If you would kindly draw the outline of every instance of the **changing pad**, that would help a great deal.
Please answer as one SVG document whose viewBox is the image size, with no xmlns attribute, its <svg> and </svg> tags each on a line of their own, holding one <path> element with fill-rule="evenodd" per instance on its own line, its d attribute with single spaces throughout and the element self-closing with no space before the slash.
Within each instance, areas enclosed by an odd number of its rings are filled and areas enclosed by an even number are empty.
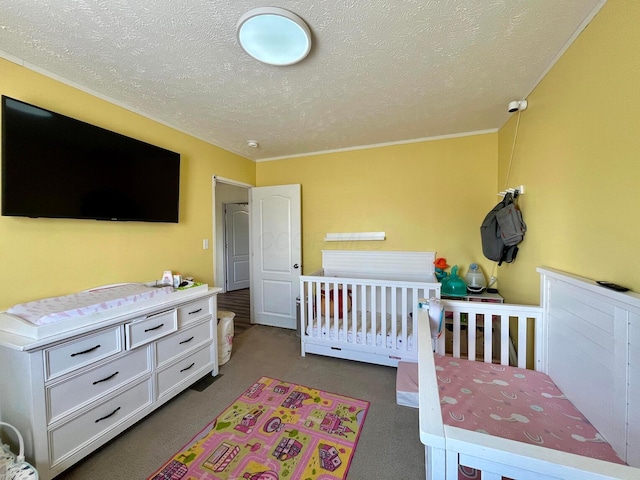
<svg viewBox="0 0 640 480">
<path fill-rule="evenodd" d="M 173 287 L 169 286 L 156 288 L 139 283 L 132 283 L 98 288 L 69 295 L 42 299 L 16 305 L 8 309 L 7 313 L 18 316 L 34 325 L 45 325 L 72 318 L 87 315 L 149 299 L 174 292 Z"/>
</svg>

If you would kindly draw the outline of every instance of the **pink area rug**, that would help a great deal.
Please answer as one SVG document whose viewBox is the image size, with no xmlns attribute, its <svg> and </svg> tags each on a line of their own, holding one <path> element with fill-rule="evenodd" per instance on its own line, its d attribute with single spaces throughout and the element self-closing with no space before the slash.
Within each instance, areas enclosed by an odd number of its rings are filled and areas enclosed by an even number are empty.
<svg viewBox="0 0 640 480">
<path fill-rule="evenodd" d="M 262 377 L 242 394 L 239 398 L 210 423 L 153 475 L 148 479 L 157 480 L 207 480 L 222 479 L 281 480 L 342 479 L 346 477 L 369 406 L 368 402 L 266 377 Z"/>
</svg>

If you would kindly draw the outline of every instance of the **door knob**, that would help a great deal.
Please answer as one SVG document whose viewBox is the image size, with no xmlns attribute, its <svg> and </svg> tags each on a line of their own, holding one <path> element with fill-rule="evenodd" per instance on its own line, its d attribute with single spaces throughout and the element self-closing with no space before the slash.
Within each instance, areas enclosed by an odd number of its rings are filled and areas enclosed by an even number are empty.
<svg viewBox="0 0 640 480">
<path fill-rule="evenodd" d="M 295 269 L 298 269 L 299 267 L 299 266 L 297 263 L 293 265 L 294 270 Z"/>
</svg>

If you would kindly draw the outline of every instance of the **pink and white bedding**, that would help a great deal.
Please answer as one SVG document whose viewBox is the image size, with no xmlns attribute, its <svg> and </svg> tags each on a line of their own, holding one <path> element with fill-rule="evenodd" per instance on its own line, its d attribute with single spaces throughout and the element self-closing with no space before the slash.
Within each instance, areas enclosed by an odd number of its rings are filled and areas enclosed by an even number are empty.
<svg viewBox="0 0 640 480">
<path fill-rule="evenodd" d="M 620 464 L 625 464 L 595 428 L 562 393 L 548 375 L 541 372 L 444 356 L 435 355 L 436 374 L 438 383 L 443 422 L 448 425 L 491 435 Z M 460 467 L 459 478 L 479 478 L 474 470 Z"/>
<path fill-rule="evenodd" d="M 329 328 L 327 328 L 326 318 L 315 319 L 306 327 L 306 334 L 313 337 L 319 337 L 325 339 L 335 340 L 363 345 L 374 345 L 370 312 L 366 313 L 366 333 L 362 327 L 361 316 L 358 312 L 358 319 L 355 328 L 355 336 L 351 317 L 345 320 L 341 318 L 337 321 L 338 337 L 336 340 L 335 318 L 329 318 Z M 407 321 L 407 329 L 406 340 L 402 337 L 402 322 L 397 320 L 396 339 L 396 347 L 393 346 L 393 341 L 391 319 L 391 315 L 387 314 L 385 340 L 384 344 L 385 348 L 394 348 L 403 349 L 406 341 L 409 349 L 413 349 L 413 331 L 411 319 Z M 380 314 L 377 313 L 375 341 L 375 346 L 383 346 L 382 324 Z M 346 323 L 346 338 L 345 335 L 345 321 Z"/>
<path fill-rule="evenodd" d="M 173 292 L 173 288 L 169 286 L 156 288 L 137 283 L 131 283 L 89 290 L 69 295 L 42 299 L 16 305 L 8 309 L 7 313 L 15 315 L 35 325 L 45 325 L 75 317 L 83 316 L 113 308 L 146 300 Z"/>
</svg>

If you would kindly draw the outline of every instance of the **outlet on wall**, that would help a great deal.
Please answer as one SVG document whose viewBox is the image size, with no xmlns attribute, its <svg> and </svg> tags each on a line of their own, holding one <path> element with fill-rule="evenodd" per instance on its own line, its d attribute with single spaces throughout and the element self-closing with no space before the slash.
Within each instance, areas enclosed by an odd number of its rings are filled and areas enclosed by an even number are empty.
<svg viewBox="0 0 640 480">
<path fill-rule="evenodd" d="M 203 239 L 202 246 L 203 244 L 203 250 L 207 250 L 209 247 L 209 239 Z"/>
</svg>

